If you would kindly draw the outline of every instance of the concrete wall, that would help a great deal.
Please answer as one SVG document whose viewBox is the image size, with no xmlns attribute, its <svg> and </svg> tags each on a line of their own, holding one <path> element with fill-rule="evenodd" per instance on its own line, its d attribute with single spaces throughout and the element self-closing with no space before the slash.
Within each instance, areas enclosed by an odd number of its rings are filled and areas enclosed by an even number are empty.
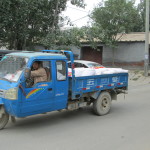
<svg viewBox="0 0 150 150">
<path fill-rule="evenodd" d="M 130 42 L 126 43 L 119 43 L 118 47 L 115 51 L 114 58 L 115 56 L 115 64 L 118 65 L 116 64 L 125 65 L 132 65 L 143 66 L 144 62 L 144 42 L 132 42 L 128 43 Z M 107 65 L 111 64 L 113 56 L 112 49 L 106 46 L 104 46 L 103 49 L 103 64 Z"/>
<path fill-rule="evenodd" d="M 81 57 L 81 49 L 77 47 L 73 46 L 72 45 L 71 50 L 74 54 L 78 55 L 78 59 L 82 58 Z"/>
<path fill-rule="evenodd" d="M 124 66 L 143 66 L 144 64 L 144 46 L 145 48 L 144 42 L 122 42 L 124 43 L 119 43 L 118 47 L 115 51 L 115 65 Z M 107 46 L 103 45 L 105 44 L 100 44 L 97 46 L 101 46 L 103 47 L 102 58 L 102 64 L 107 66 L 112 64 L 112 60 L 113 56 L 112 49 Z M 81 49 L 77 47 L 73 46 L 70 48 L 73 52 L 73 53 L 78 55 L 78 59 L 80 59 L 82 56 Z M 82 47 L 91 46 L 88 44 L 83 44 Z M 38 47 L 38 49 L 41 49 L 41 47 Z"/>
</svg>

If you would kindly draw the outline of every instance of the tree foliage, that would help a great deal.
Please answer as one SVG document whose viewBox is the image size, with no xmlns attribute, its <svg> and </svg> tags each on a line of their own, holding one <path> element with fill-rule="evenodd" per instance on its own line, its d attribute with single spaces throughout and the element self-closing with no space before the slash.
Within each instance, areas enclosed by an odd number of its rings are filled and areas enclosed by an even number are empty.
<svg viewBox="0 0 150 150">
<path fill-rule="evenodd" d="M 134 1 L 118 0 L 106 0 L 98 5 L 93 11 L 91 15 L 92 21 L 92 27 L 73 28 L 66 30 L 60 30 L 60 22 L 63 27 L 63 21 L 69 18 L 61 17 L 61 12 L 65 10 L 66 8 L 67 1 L 72 2 L 70 3 L 79 7 L 85 7 L 84 0 L 1 0 L 0 3 L 1 6 L 0 11 L 0 44 L 6 46 L 10 49 L 24 49 L 27 47 L 34 46 L 34 44 L 42 44 L 47 47 L 54 47 L 63 45 L 69 47 L 74 46 L 81 46 L 81 41 L 83 42 L 88 41 L 94 49 L 99 41 L 103 42 L 113 48 L 117 47 L 117 41 L 121 38 L 122 34 L 130 32 L 135 32 L 144 31 L 145 25 L 145 0 L 141 0 L 141 3 L 136 8 L 134 5 Z M 120 33 L 119 37 L 116 35 Z"/>
<path fill-rule="evenodd" d="M 137 8 L 134 5 L 134 1 L 118 0 L 107 0 L 103 2 L 105 3 L 100 3 L 93 11 L 91 15 L 91 18 L 93 22 L 92 26 L 99 31 L 99 34 L 95 34 L 95 38 L 100 40 L 102 42 L 111 47 L 113 51 L 113 59 L 112 63 L 114 64 L 114 51 L 117 46 L 117 44 L 120 39 L 124 33 L 126 33 L 130 32 L 134 30 L 138 30 L 139 23 L 138 25 L 137 22 L 139 22 L 140 18 Z"/>
<path fill-rule="evenodd" d="M 94 38 L 100 36 L 100 32 L 99 28 L 95 27 L 84 26 L 84 27 L 79 28 L 75 27 L 65 30 L 55 30 L 55 32 L 53 33 L 48 34 L 46 38 L 45 36 L 41 41 L 41 43 L 47 47 L 55 48 L 57 47 L 61 48 L 62 46 L 63 48 L 66 47 L 69 49 L 70 49 L 74 46 L 81 47 L 82 45 L 82 43 L 86 43 L 88 42 L 91 46 L 92 48 L 96 48 L 97 44 L 97 40 L 98 39 Z"/>
<path fill-rule="evenodd" d="M 25 47 L 33 45 L 38 43 L 42 39 L 40 38 L 46 37 L 48 33 L 52 33 L 59 28 L 59 21 L 63 22 L 63 19 L 59 14 L 66 9 L 66 4 L 68 0 L 1 0 L 0 3 L 1 6 L 0 11 L 0 41 L 1 45 L 5 46 L 7 45 L 9 49 L 24 49 Z M 84 7 L 84 5 L 83 0 L 70 0 L 72 4 L 80 7 Z"/>
<path fill-rule="evenodd" d="M 139 31 L 144 32 L 145 32 L 145 24 L 146 10 L 146 0 L 140 0 L 140 4 L 139 2 L 137 9 L 139 13 L 140 17 Z M 148 13 L 150 14 L 150 12 Z M 150 21 L 150 19 L 148 20 Z M 150 15 L 149 15 L 149 16 L 150 16 Z M 149 23 L 150 23 L 150 22 L 149 22 Z"/>
<path fill-rule="evenodd" d="M 47 34 L 47 36 L 42 39 L 41 38 L 41 43 L 47 47 L 50 47 L 53 48 L 57 46 L 55 45 L 60 46 L 68 46 L 66 47 L 70 46 L 69 47 L 76 45 L 76 46 L 80 45 L 80 39 L 82 35 L 81 35 L 82 33 L 80 29 L 76 28 L 70 28 L 72 29 L 64 30 L 56 30 L 52 33 Z"/>
<path fill-rule="evenodd" d="M 117 34 L 120 33 L 127 33 L 134 30 L 135 27 L 136 29 L 137 24 L 136 24 L 140 18 L 139 17 L 137 10 L 134 6 L 134 2 L 133 1 L 119 0 L 108 0 L 103 3 L 104 4 L 99 4 L 99 6 L 93 10 L 91 17 L 93 21 L 93 26 L 94 26 L 98 27 L 101 32 L 101 36 L 100 38 L 103 42 L 112 47 L 116 46 L 116 44 L 120 37 L 117 37 Z"/>
</svg>

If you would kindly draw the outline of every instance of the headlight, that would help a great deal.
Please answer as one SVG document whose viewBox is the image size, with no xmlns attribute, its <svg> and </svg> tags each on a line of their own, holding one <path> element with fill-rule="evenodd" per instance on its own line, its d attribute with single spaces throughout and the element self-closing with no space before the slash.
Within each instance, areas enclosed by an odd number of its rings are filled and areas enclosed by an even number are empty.
<svg viewBox="0 0 150 150">
<path fill-rule="evenodd" d="M 6 91 L 5 92 L 5 98 L 8 99 L 12 100 L 16 100 L 18 96 L 18 88 L 12 88 Z"/>
</svg>

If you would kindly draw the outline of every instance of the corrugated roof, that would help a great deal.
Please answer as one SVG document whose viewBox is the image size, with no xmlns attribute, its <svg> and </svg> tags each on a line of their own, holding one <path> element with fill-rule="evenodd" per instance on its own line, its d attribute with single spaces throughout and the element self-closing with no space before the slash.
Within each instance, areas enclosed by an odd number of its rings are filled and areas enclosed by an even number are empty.
<svg viewBox="0 0 150 150">
<path fill-rule="evenodd" d="M 127 42 L 141 42 L 145 41 L 145 32 L 134 32 L 136 33 L 123 34 L 120 40 L 118 41 Z M 122 34 L 118 34 L 118 38 L 120 35 Z M 150 34 L 149 32 L 149 36 L 150 38 Z M 150 40 L 149 38 L 149 42 L 150 44 Z"/>
<path fill-rule="evenodd" d="M 118 34 L 117 36 L 117 40 L 119 37 L 119 41 L 124 42 L 144 42 L 145 40 L 145 32 L 132 32 L 134 33 L 130 33 L 126 34 L 127 33 L 123 34 Z M 82 43 L 87 42 L 89 41 L 83 39 L 79 41 Z M 149 45 L 150 43 L 150 32 L 149 34 Z M 100 40 L 95 39 L 96 42 L 100 42 Z"/>
</svg>

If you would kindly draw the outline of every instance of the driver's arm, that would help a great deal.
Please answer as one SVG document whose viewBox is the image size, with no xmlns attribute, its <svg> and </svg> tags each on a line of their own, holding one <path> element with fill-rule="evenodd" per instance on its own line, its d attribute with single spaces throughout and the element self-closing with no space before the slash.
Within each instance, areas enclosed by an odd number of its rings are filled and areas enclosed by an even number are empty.
<svg viewBox="0 0 150 150">
<path fill-rule="evenodd" d="M 44 74 L 43 73 L 42 69 L 37 69 L 39 70 L 31 71 L 31 77 L 40 77 Z"/>
</svg>

